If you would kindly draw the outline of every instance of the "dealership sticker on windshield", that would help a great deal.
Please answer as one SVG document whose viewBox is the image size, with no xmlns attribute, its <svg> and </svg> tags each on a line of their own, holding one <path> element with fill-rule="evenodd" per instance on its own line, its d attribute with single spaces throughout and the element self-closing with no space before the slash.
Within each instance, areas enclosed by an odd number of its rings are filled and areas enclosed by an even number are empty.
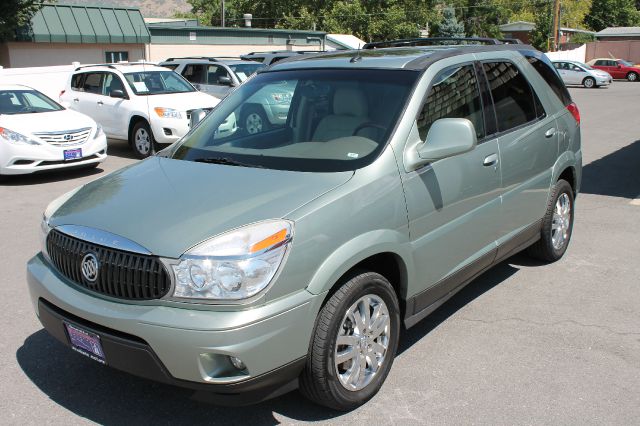
<svg viewBox="0 0 640 426">
<path fill-rule="evenodd" d="M 63 157 L 65 161 L 68 160 L 81 159 L 82 157 L 82 151 L 81 147 L 76 149 L 66 150 L 63 151 Z"/>
<path fill-rule="evenodd" d="M 147 92 L 149 91 L 147 87 L 145 82 L 133 82 L 134 87 L 137 93 L 138 92 Z"/>
<path fill-rule="evenodd" d="M 348 152 L 347 157 L 352 158 L 358 158 L 359 156 L 359 154 L 355 153 L 349 153 Z"/>
</svg>

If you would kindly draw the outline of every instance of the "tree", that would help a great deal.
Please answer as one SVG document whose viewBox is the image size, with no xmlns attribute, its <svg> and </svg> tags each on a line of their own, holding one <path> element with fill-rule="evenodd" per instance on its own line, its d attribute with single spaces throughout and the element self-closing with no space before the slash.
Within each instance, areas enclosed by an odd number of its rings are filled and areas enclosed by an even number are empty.
<svg viewBox="0 0 640 426">
<path fill-rule="evenodd" d="M 503 4 L 500 0 L 467 0 L 466 10 L 463 14 L 463 20 L 465 33 L 472 36 L 500 38 L 502 34 L 499 27 L 502 24 L 506 23 L 511 13 L 508 7 Z"/>
<path fill-rule="evenodd" d="M 17 30 L 28 25 L 33 16 L 42 6 L 41 0 L 2 0 L 0 3 L 0 41 L 11 40 L 15 38 Z"/>
<path fill-rule="evenodd" d="M 552 10 L 553 4 L 546 1 L 538 2 L 538 3 L 534 17 L 535 28 L 531 31 L 531 44 L 539 50 L 546 52 L 549 47 L 549 40 L 551 36 L 552 28 Z"/>
<path fill-rule="evenodd" d="M 443 9 L 442 15 L 442 19 L 438 25 L 437 30 L 437 36 L 442 37 L 448 37 L 457 38 L 465 36 L 464 27 L 463 23 L 459 23 L 455 15 L 455 10 L 451 7 L 447 7 Z"/>
<path fill-rule="evenodd" d="M 594 31 L 600 31 L 608 27 L 617 26 L 632 26 L 640 24 L 640 16 L 634 0 L 595 0 L 592 3 L 588 13 L 584 19 L 585 24 Z"/>
</svg>

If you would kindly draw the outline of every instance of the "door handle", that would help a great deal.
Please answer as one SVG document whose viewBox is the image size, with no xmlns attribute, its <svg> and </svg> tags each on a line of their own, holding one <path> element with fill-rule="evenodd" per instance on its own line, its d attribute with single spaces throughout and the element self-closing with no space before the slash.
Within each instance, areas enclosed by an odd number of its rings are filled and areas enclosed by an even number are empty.
<svg viewBox="0 0 640 426">
<path fill-rule="evenodd" d="M 555 128 L 551 128 L 545 132 L 545 136 L 546 138 L 550 138 L 556 134 L 556 130 Z"/>
<path fill-rule="evenodd" d="M 489 166 L 493 166 L 497 164 L 498 162 L 498 155 L 495 153 L 486 157 L 483 162 L 483 165 L 488 167 Z"/>
<path fill-rule="evenodd" d="M 79 98 L 73 98 L 74 103 L 75 102 L 79 102 Z"/>
<path fill-rule="evenodd" d="M 104 104 L 103 101 L 97 101 L 98 106 L 99 105 L 103 105 Z"/>
</svg>

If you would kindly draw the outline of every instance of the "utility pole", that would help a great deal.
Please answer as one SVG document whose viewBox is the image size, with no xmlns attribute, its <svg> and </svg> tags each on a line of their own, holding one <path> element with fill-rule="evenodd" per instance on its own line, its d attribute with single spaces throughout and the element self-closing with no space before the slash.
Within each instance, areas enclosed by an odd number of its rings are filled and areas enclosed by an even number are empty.
<svg viewBox="0 0 640 426">
<path fill-rule="evenodd" d="M 552 42 L 550 50 L 555 51 L 559 48 L 559 40 L 560 18 L 560 12 L 561 0 L 554 0 L 553 11 L 552 38 Z"/>
<path fill-rule="evenodd" d="M 225 28 L 225 0 L 221 0 L 221 27 Z"/>
</svg>

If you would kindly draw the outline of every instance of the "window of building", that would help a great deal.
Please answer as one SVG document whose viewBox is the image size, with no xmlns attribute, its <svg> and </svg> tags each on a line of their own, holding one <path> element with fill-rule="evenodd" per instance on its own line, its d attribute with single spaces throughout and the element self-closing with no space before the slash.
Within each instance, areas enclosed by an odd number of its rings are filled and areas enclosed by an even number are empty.
<svg viewBox="0 0 640 426">
<path fill-rule="evenodd" d="M 122 61 L 127 61 L 129 60 L 128 53 L 127 51 L 107 51 L 106 53 L 105 51 L 106 61 L 108 63 L 114 63 Z"/>
<path fill-rule="evenodd" d="M 499 131 L 503 132 L 520 126 L 534 120 L 539 117 L 537 113 L 537 107 L 543 111 L 540 102 L 525 77 L 516 66 L 508 62 L 492 62 L 483 64 L 493 99 L 496 113 Z"/>
<path fill-rule="evenodd" d="M 445 69 L 436 76 L 425 103 L 418 118 L 417 123 L 421 139 L 425 140 L 431 125 L 437 120 L 443 118 L 465 118 L 471 121 L 475 128 L 478 139 L 484 138 L 485 133 L 484 122 L 479 87 L 473 65 L 464 65 Z"/>
</svg>

